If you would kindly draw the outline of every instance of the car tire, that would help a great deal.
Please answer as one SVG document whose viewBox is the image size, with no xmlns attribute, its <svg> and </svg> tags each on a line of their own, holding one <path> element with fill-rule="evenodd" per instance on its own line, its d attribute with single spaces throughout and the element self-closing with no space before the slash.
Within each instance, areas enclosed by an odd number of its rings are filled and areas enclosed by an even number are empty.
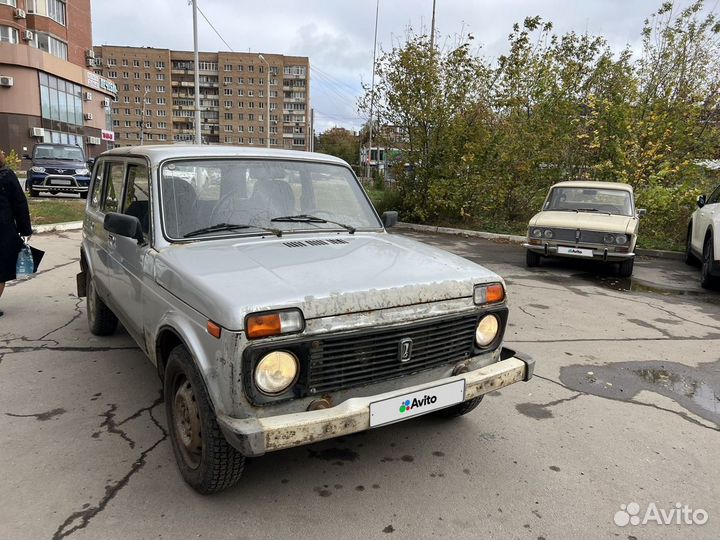
<svg viewBox="0 0 720 540">
<path fill-rule="evenodd" d="M 91 333 L 97 336 L 105 336 L 112 335 L 115 331 L 119 322 L 115 315 L 100 298 L 97 294 L 96 288 L 92 276 L 88 273 L 86 297 L 86 305 L 88 324 Z"/>
<path fill-rule="evenodd" d="M 246 458 L 227 442 L 221 431 L 201 377 L 189 352 L 184 345 L 179 345 L 170 352 L 165 372 L 164 383 L 164 391 L 168 430 L 178 467 L 185 482 L 201 494 L 212 494 L 233 486 L 238 482 L 242 474 Z"/>
<path fill-rule="evenodd" d="M 627 278 L 632 276 L 634 267 L 634 258 L 630 258 L 618 263 L 618 268 L 617 275 L 620 277 Z"/>
<path fill-rule="evenodd" d="M 535 252 L 530 250 L 526 250 L 526 267 L 536 267 L 540 266 L 542 257 L 541 255 Z"/>
<path fill-rule="evenodd" d="M 39 196 L 39 191 L 31 188 L 29 190 L 29 194 L 31 198 L 35 198 Z"/>
<path fill-rule="evenodd" d="M 714 250 L 712 238 L 709 236 L 705 241 L 703 251 L 703 257 L 701 267 L 701 279 L 700 283 L 702 288 L 709 289 L 714 289 L 718 284 L 719 279 L 712 275 L 712 269 L 714 258 Z"/>
<path fill-rule="evenodd" d="M 686 249 L 684 259 L 685 263 L 690 266 L 697 266 L 700 262 L 698 258 L 692 253 L 691 244 L 692 230 L 693 229 L 689 228 L 686 241 Z"/>
<path fill-rule="evenodd" d="M 466 414 L 474 410 L 482 401 L 484 396 L 481 396 L 471 399 L 450 407 L 437 411 L 436 415 L 443 418 L 455 418 Z"/>
</svg>

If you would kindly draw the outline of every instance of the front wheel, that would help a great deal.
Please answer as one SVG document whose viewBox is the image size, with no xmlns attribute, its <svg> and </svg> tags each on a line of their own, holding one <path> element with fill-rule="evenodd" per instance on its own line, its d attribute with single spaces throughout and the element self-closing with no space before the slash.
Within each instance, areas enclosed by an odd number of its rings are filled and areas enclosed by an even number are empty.
<svg viewBox="0 0 720 540">
<path fill-rule="evenodd" d="M 165 372 L 164 385 L 165 406 L 170 437 L 177 464 L 183 478 L 192 488 L 202 494 L 209 494 L 218 492 L 236 484 L 241 476 L 246 458 L 227 442 L 219 427 L 202 379 L 197 370 L 190 354 L 183 344 L 171 350 Z"/>
<path fill-rule="evenodd" d="M 86 192 L 81 192 L 80 194 L 80 198 L 83 199 L 87 199 L 88 195 L 88 194 L 87 190 Z"/>
<path fill-rule="evenodd" d="M 29 194 L 31 198 L 34 198 L 39 196 L 39 191 L 32 188 L 29 189 Z"/>
<path fill-rule="evenodd" d="M 715 287 L 719 280 L 711 274 L 714 260 L 714 250 L 712 238 L 708 237 L 705 242 L 703 252 L 703 256 L 701 270 L 701 286 L 706 289 L 711 289 Z"/>
<path fill-rule="evenodd" d="M 448 418 L 455 418 L 467 414 L 475 409 L 482 401 L 484 396 L 481 396 L 471 399 L 450 407 L 441 410 L 436 413 L 439 417 Z"/>
<path fill-rule="evenodd" d="M 634 265 L 634 258 L 630 258 L 618 263 L 618 270 L 617 275 L 624 278 L 631 277 L 633 273 Z"/>
<path fill-rule="evenodd" d="M 541 262 L 541 255 L 535 252 L 530 250 L 526 250 L 526 267 L 536 267 L 540 266 Z"/>
</svg>

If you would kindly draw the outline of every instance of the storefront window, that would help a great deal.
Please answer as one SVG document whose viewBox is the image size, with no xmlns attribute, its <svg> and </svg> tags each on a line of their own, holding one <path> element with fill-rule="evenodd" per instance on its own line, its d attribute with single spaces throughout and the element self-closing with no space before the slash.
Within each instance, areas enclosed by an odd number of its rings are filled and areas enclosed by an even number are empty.
<svg viewBox="0 0 720 540">
<path fill-rule="evenodd" d="M 47 142 L 56 142 L 59 137 L 61 142 L 72 141 L 68 144 L 82 144 L 82 136 L 84 121 L 83 113 L 82 88 L 78 85 L 41 72 L 39 75 L 41 99 L 41 112 L 44 126 L 48 138 Z"/>
</svg>

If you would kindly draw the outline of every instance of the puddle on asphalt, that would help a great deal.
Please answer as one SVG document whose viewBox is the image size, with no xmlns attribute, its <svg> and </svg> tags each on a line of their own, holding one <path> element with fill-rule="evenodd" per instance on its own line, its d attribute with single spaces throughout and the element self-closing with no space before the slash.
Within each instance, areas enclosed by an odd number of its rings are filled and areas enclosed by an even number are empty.
<svg viewBox="0 0 720 540">
<path fill-rule="evenodd" d="M 585 365 L 573 365 L 560 368 L 560 380 L 565 386 L 576 391 L 616 400 L 629 401 L 642 391 L 650 391 L 672 399 L 688 411 L 720 426 L 720 360 L 714 362 L 700 364 L 695 368 L 680 363 L 659 361 L 633 362 L 622 362 L 599 366 Z"/>
<path fill-rule="evenodd" d="M 619 278 L 615 276 L 592 274 L 594 273 L 578 273 L 571 276 L 615 291 L 624 292 L 646 292 L 670 296 L 683 296 L 702 297 L 712 293 L 676 288 L 667 288 L 641 283 L 632 278 Z"/>
</svg>

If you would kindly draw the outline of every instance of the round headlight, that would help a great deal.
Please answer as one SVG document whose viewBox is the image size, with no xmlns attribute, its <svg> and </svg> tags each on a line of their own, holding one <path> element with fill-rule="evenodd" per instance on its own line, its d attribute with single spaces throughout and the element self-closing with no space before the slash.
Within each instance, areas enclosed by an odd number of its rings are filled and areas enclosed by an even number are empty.
<svg viewBox="0 0 720 540">
<path fill-rule="evenodd" d="M 75 170 L 75 174 L 83 176 L 86 176 L 90 174 L 90 173 L 89 169 L 85 168 L 81 169 L 77 169 Z"/>
<path fill-rule="evenodd" d="M 628 240 L 626 235 L 618 235 L 616 239 L 616 243 L 619 245 L 623 245 L 627 243 Z"/>
<path fill-rule="evenodd" d="M 297 358 L 291 353 L 284 351 L 274 351 L 264 356 L 257 365 L 255 372 L 255 383 L 257 387 L 262 393 L 270 395 L 276 395 L 281 393 L 290 387 L 297 379 L 299 368 L 299 364 Z"/>
<path fill-rule="evenodd" d="M 615 242 L 616 240 L 615 236 L 611 234 L 605 234 L 603 239 L 604 243 L 609 244 L 611 244 Z"/>
<path fill-rule="evenodd" d="M 475 335 L 476 344 L 481 347 L 488 347 L 496 338 L 500 329 L 500 323 L 498 317 L 492 313 L 483 317 L 478 324 Z"/>
<path fill-rule="evenodd" d="M 554 235 L 553 231 L 549 229 L 546 229 L 543 234 L 544 234 L 544 237 L 548 239 L 552 239 Z"/>
<path fill-rule="evenodd" d="M 533 229 L 531 235 L 536 238 L 540 238 L 542 235 L 542 230 L 540 229 Z"/>
</svg>

